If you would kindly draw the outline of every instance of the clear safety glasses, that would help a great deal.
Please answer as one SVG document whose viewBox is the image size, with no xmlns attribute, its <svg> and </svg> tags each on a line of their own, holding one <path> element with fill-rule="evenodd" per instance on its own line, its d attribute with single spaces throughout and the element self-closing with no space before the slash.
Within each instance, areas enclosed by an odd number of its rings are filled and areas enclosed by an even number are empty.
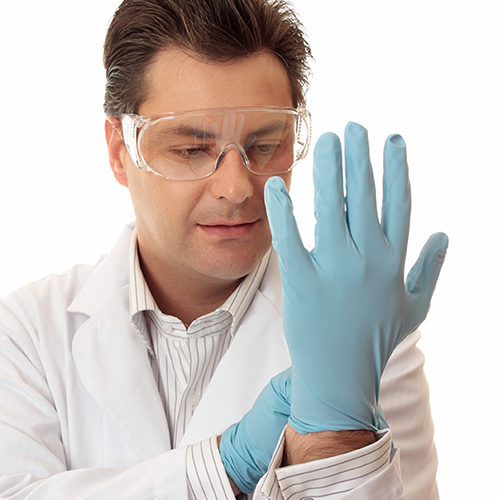
<svg viewBox="0 0 498 500">
<path fill-rule="evenodd" d="M 261 107 L 229 107 L 166 113 L 150 117 L 126 114 L 121 117 L 124 142 L 132 160 L 138 168 L 150 171 L 167 179 L 179 181 L 194 180 L 204 178 L 212 174 L 219 168 L 227 154 L 233 149 L 238 153 L 245 167 L 254 174 L 268 176 L 282 174 L 291 170 L 307 153 L 311 137 L 311 116 L 305 108 L 293 108 Z"/>
</svg>

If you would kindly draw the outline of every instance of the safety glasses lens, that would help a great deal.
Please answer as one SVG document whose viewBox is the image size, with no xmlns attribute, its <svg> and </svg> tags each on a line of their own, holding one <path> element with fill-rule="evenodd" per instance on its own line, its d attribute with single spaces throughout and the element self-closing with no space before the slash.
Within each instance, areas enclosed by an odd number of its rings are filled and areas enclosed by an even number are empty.
<svg viewBox="0 0 498 500">
<path fill-rule="evenodd" d="M 202 114 L 188 113 L 161 117 L 146 124 L 139 135 L 139 151 L 144 161 L 152 170 L 166 178 L 174 180 L 185 180 L 196 179 L 208 176 L 221 165 L 220 154 L 225 155 L 230 145 L 238 150 L 242 160 L 252 173 L 263 175 L 274 175 L 289 171 L 300 158 L 304 156 L 308 141 L 309 130 L 302 117 L 295 111 L 269 111 L 222 112 Z"/>
</svg>

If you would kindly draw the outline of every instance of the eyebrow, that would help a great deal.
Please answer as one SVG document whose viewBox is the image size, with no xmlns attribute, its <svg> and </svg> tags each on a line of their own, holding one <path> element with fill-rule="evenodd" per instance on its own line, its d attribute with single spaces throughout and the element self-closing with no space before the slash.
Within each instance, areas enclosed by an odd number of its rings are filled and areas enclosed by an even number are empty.
<svg viewBox="0 0 498 500">
<path fill-rule="evenodd" d="M 249 134 L 247 134 L 251 136 L 255 136 L 266 135 L 275 132 L 284 130 L 287 128 L 286 123 L 287 122 L 281 121 L 278 121 L 271 123 L 260 128 Z"/>
<path fill-rule="evenodd" d="M 169 135 L 194 137 L 203 138 L 216 138 L 217 134 L 213 133 L 188 125 L 179 125 L 174 127 L 166 129 L 161 130 L 160 133 L 162 135 Z"/>
<path fill-rule="evenodd" d="M 205 129 L 201 129 L 195 126 L 181 124 L 170 128 L 159 131 L 159 135 L 174 136 L 180 136 L 193 137 L 207 139 L 219 139 L 219 133 L 211 132 Z M 279 120 L 263 126 L 253 131 L 248 132 L 245 136 L 249 137 L 260 136 L 284 130 L 288 127 L 285 121 Z"/>
</svg>

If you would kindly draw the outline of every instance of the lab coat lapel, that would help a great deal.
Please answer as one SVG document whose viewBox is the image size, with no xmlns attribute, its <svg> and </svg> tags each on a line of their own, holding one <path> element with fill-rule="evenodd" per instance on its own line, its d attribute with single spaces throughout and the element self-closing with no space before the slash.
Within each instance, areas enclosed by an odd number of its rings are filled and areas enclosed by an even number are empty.
<svg viewBox="0 0 498 500">
<path fill-rule="evenodd" d="M 147 350 L 139 336 L 131 325 L 128 306 L 128 285 L 117 291 L 103 306 L 85 322 L 75 335 L 73 342 L 73 356 L 82 381 L 86 389 L 119 429 L 142 460 L 153 457 L 171 448 L 165 415 L 151 368 Z"/>
<path fill-rule="evenodd" d="M 283 332 L 280 308 L 281 284 L 276 255 L 273 255 L 261 286 L 247 312 L 229 349 L 221 361 L 188 427 L 180 445 L 192 444 L 215 434 L 220 434 L 231 424 L 240 420 L 245 413 L 249 411 L 258 395 L 271 378 L 290 366 L 290 358 Z"/>
</svg>

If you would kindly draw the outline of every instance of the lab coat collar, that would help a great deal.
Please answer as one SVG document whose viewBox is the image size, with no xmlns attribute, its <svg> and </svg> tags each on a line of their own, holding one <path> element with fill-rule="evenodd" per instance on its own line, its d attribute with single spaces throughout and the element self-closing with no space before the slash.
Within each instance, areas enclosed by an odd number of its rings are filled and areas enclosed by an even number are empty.
<svg viewBox="0 0 498 500">
<path fill-rule="evenodd" d="M 129 283 L 129 254 L 130 240 L 135 226 L 134 222 L 127 225 L 122 232 L 117 242 L 109 254 L 102 258 L 94 268 L 80 291 L 67 309 L 68 312 L 76 312 L 85 314 L 90 317 L 101 307 L 103 303 L 119 289 Z"/>
</svg>

